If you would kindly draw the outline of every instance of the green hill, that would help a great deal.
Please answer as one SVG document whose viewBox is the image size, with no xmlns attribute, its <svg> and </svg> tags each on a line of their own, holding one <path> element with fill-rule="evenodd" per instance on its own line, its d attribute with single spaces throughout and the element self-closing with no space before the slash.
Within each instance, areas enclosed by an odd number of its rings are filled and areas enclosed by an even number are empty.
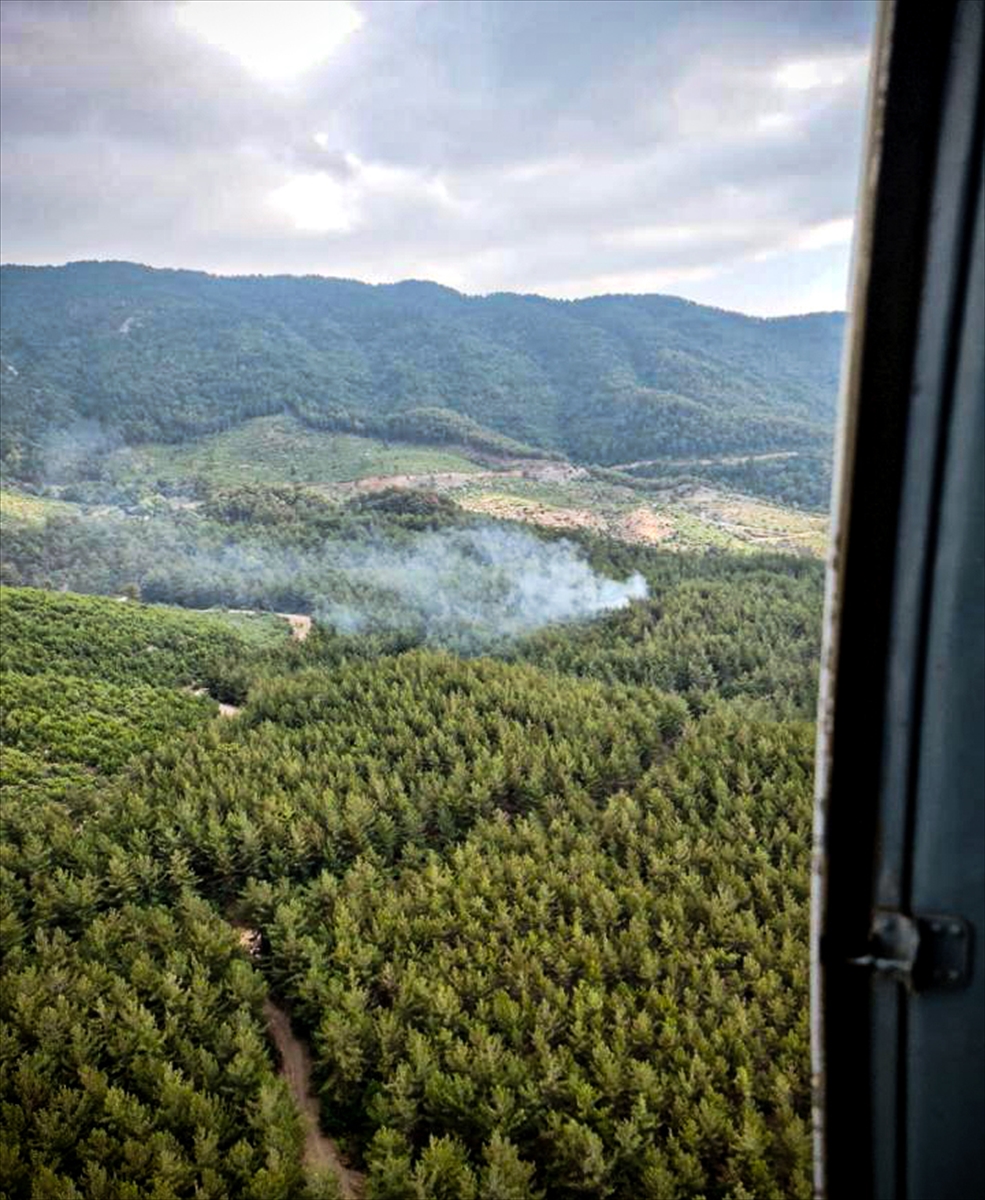
<svg viewBox="0 0 985 1200">
<path fill-rule="evenodd" d="M 373 286 L 350 281 L 309 277 L 216 277 L 189 271 L 154 270 L 128 263 L 77 263 L 49 268 L 6 266 L 0 269 L 0 385 L 2 392 L 0 462 L 13 478 L 63 480 L 86 469 L 92 456 L 125 443 L 179 442 L 237 426 L 251 418 L 288 412 L 316 429 L 460 447 L 507 456 L 558 454 L 583 462 L 616 464 L 631 460 L 789 451 L 827 452 L 834 408 L 843 315 L 827 314 L 764 320 L 663 296 L 605 296 L 572 302 L 509 294 L 473 298 L 428 282 Z"/>
</svg>

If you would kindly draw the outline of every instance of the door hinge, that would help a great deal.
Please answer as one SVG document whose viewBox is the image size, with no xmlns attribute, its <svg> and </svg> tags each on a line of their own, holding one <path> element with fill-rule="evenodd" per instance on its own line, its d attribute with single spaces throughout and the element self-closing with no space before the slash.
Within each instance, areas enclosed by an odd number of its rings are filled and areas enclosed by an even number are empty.
<svg viewBox="0 0 985 1200">
<path fill-rule="evenodd" d="M 970 979 L 972 928 L 964 918 L 952 915 L 938 914 L 909 916 L 895 911 L 877 910 L 874 914 L 869 937 L 869 953 L 848 960 L 850 965 L 865 967 L 878 974 L 897 979 L 913 991 L 954 990 L 966 986 Z"/>
</svg>

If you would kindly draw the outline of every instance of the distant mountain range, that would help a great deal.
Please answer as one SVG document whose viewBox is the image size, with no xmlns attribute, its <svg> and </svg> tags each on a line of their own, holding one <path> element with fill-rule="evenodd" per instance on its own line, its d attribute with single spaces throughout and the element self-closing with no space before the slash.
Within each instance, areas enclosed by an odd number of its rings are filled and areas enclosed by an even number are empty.
<svg viewBox="0 0 985 1200">
<path fill-rule="evenodd" d="M 568 302 L 506 293 L 474 298 L 426 281 L 376 285 L 319 277 L 218 277 L 191 271 L 157 270 L 129 263 L 93 262 L 54 267 L 0 267 L 0 462 L 8 476 L 37 480 L 45 471 L 45 448 L 54 435 L 106 438 L 106 444 L 183 441 L 263 415 L 287 411 L 313 426 L 421 442 L 460 444 L 499 455 L 550 454 L 604 466 L 642 460 L 795 451 L 826 454 L 831 441 L 844 314 L 830 313 L 771 319 L 754 318 L 660 295 L 613 295 Z"/>
</svg>

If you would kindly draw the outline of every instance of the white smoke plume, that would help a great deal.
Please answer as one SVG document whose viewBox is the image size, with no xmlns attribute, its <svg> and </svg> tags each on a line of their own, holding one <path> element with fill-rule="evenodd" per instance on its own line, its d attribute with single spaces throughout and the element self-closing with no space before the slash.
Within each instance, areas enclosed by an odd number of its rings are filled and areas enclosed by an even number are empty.
<svg viewBox="0 0 985 1200">
<path fill-rule="evenodd" d="M 225 607 L 308 613 L 340 634 L 395 634 L 472 653 L 556 623 L 587 619 L 647 597 L 647 584 L 639 573 L 621 582 L 595 572 L 579 546 L 567 540 L 547 540 L 520 529 L 476 524 L 426 532 L 361 528 L 350 537 L 333 535 L 314 547 L 283 546 L 256 537 L 216 544 L 221 527 L 189 517 L 162 515 L 88 517 L 78 530 L 56 524 L 46 535 L 46 553 L 40 559 L 33 550 L 25 560 L 22 582 L 113 594 L 133 582 L 147 601 L 196 608 Z M 87 551 L 79 554 L 80 537 Z"/>
<path fill-rule="evenodd" d="M 576 546 L 566 541 L 546 542 L 526 532 L 487 526 L 421 534 L 409 547 L 398 548 L 379 544 L 334 547 L 331 556 L 332 569 L 343 572 L 366 598 L 380 593 L 393 599 L 392 619 L 387 620 L 387 607 L 323 597 L 314 608 L 316 617 L 341 632 L 351 633 L 405 621 L 408 616 L 428 641 L 456 640 L 454 635 L 468 631 L 483 639 L 515 637 L 553 623 L 590 618 L 647 596 L 647 584 L 639 573 L 622 582 L 595 573 Z"/>
</svg>

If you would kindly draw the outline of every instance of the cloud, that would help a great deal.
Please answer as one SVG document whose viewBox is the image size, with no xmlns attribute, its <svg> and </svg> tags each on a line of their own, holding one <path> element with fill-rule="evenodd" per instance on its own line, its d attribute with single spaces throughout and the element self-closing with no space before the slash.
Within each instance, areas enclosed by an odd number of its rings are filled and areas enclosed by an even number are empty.
<svg viewBox="0 0 985 1200">
<path fill-rule="evenodd" d="M 236 4 L 225 0 L 187 0 L 176 9 L 179 23 L 219 49 L 236 56 L 251 73 L 265 80 L 289 80 L 331 57 L 347 39 L 361 27 L 365 18 L 348 0 L 240 0 Z"/>
<path fill-rule="evenodd" d="M 520 290 L 567 296 L 656 288 L 725 303 L 752 311 L 796 311 L 826 278 L 842 293 L 848 250 L 844 234 L 855 200 L 868 47 L 874 7 L 870 0 L 732 0 L 728 3 L 519 0 L 407 0 L 299 6 L 293 25 L 289 7 L 220 0 L 226 28 L 204 37 L 191 9 L 165 1 L 6 0 L 3 9 L 2 243 L 4 261 L 51 262 L 83 257 L 116 258 L 229 272 L 314 272 L 383 281 L 422 275 L 469 291 Z M 302 24 L 323 9 L 332 14 L 321 35 Z M 805 281 L 788 267 L 798 254 L 813 274 Z M 277 10 L 277 39 L 261 23 Z"/>
</svg>

